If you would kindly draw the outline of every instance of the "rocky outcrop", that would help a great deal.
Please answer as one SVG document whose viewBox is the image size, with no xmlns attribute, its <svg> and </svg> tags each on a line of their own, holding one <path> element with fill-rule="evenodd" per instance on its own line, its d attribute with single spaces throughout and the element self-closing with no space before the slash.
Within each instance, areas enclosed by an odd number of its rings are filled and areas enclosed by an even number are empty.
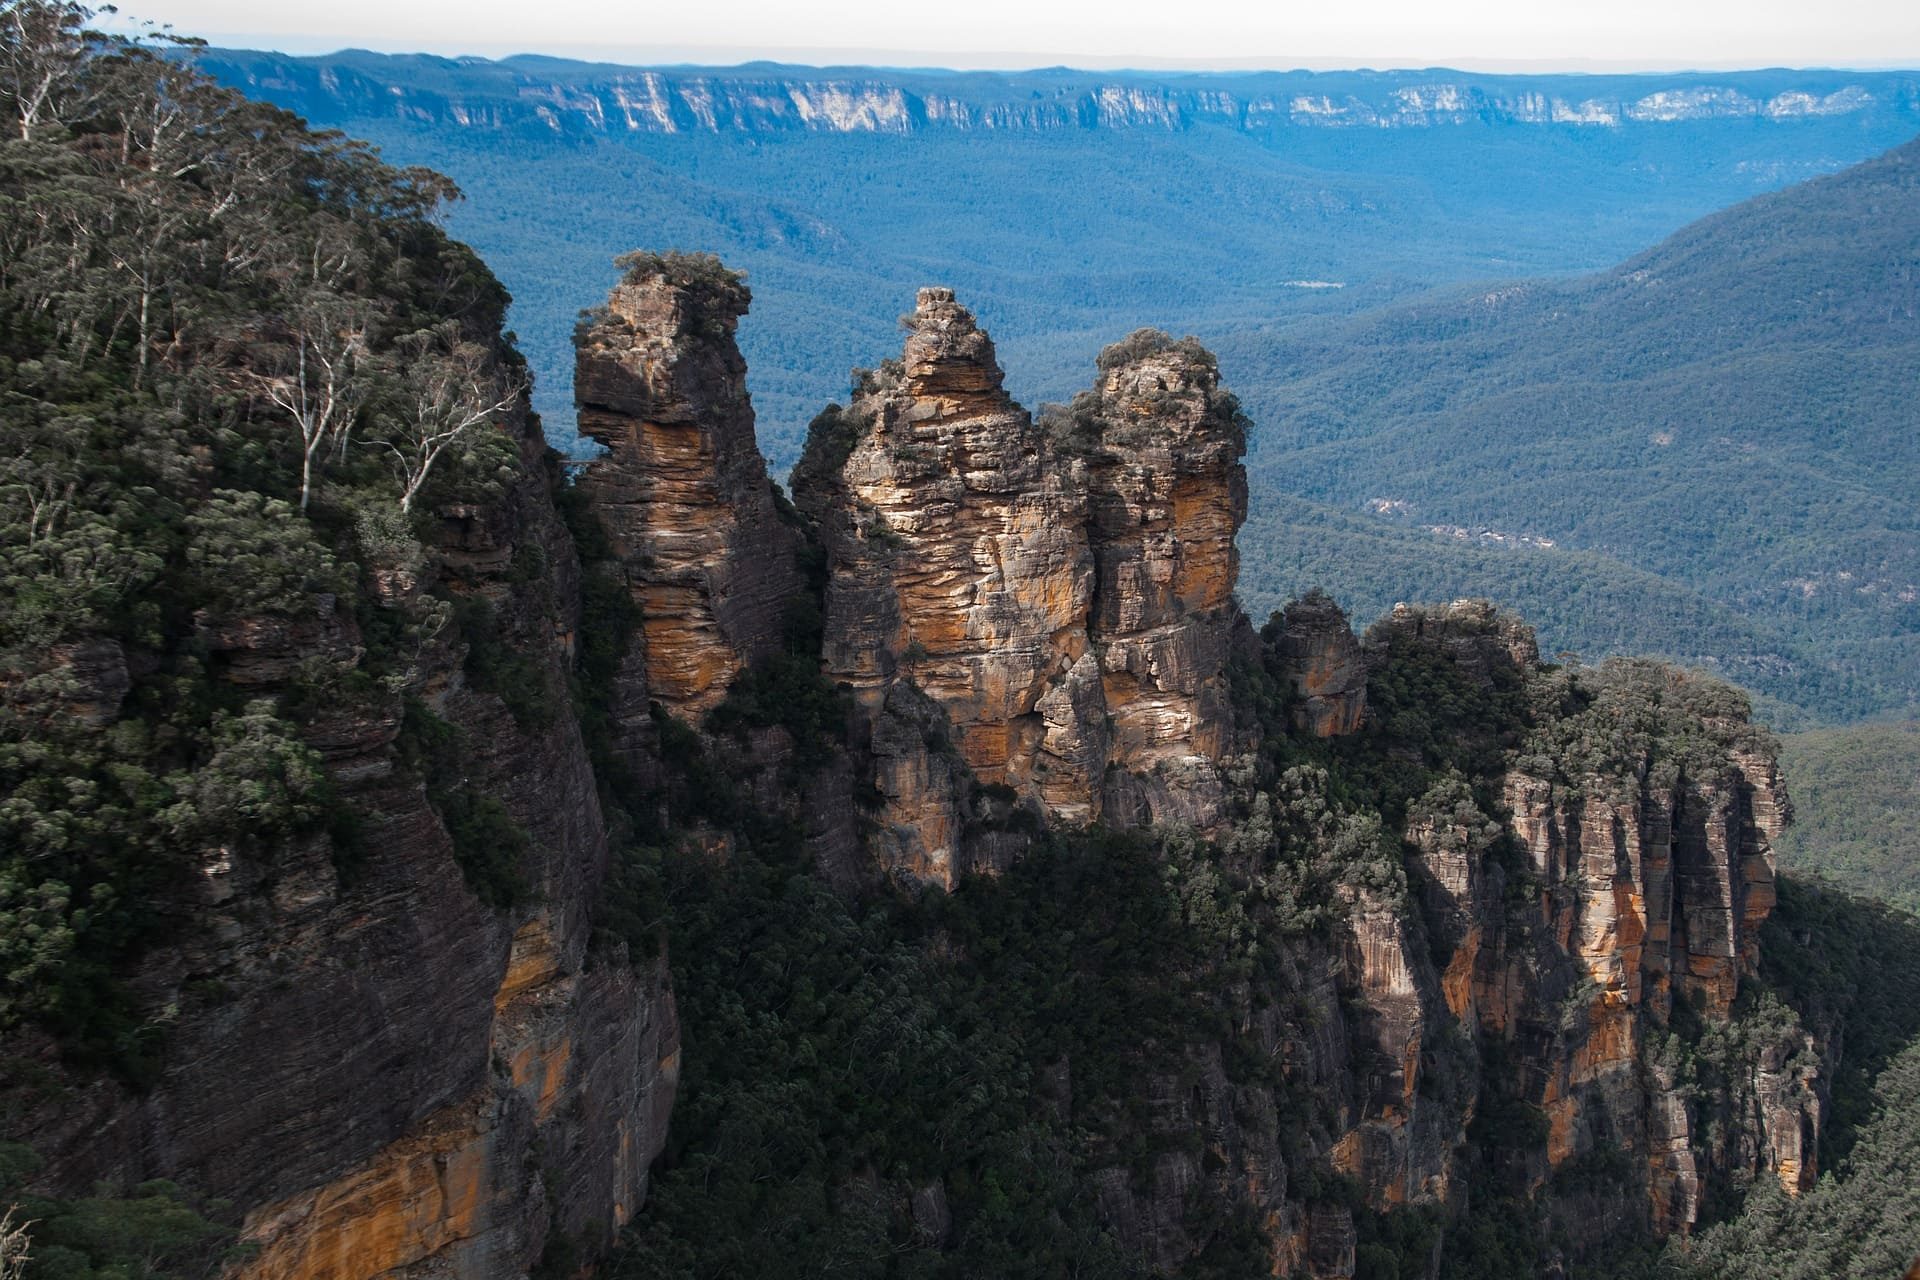
<svg viewBox="0 0 1920 1280">
<path fill-rule="evenodd" d="M 1316 590 L 1288 604 L 1277 619 L 1279 655 L 1297 702 L 1291 717 L 1294 729 L 1322 739 L 1356 732 L 1364 719 L 1366 702 L 1366 670 L 1363 652 L 1343 610 L 1326 593 Z"/>
<path fill-rule="evenodd" d="M 1649 1090 L 1641 1075 L 1649 1037 L 1664 1034 L 1675 1000 L 1717 1023 L 1729 1019 L 1743 981 L 1755 976 L 1759 926 L 1773 906 L 1772 840 L 1783 802 L 1771 756 L 1737 748 L 1711 760 L 1676 762 L 1653 758 L 1638 778 L 1598 773 L 1549 780 L 1517 767 L 1508 774 L 1506 800 L 1538 892 L 1541 923 L 1573 966 L 1573 984 L 1559 1006 L 1571 1051 L 1556 1062 L 1541 1099 L 1549 1125 L 1548 1158 L 1554 1165 L 1602 1144 L 1625 1143 L 1650 1162 L 1651 1218 L 1661 1231 L 1684 1230 L 1698 1215 L 1701 1137 L 1687 1108 L 1663 1096 L 1680 1088 L 1672 1080 Z M 1733 1161 L 1741 1174 L 1769 1169 L 1794 1193 L 1804 1185 L 1808 1134 L 1818 1129 L 1818 1101 L 1812 1089 L 1776 1061 L 1753 1069 L 1769 1079 L 1755 1090 L 1755 1145 Z"/>
<path fill-rule="evenodd" d="M 613 542 L 642 618 L 643 637 L 627 658 L 635 669 L 624 682 L 682 718 L 695 719 L 718 703 L 743 666 L 779 648 L 787 604 L 799 591 L 795 536 L 780 519 L 755 436 L 754 419 L 734 330 L 750 299 L 745 284 L 711 257 L 639 255 L 625 260 L 627 274 L 577 334 L 576 396 L 581 434 L 607 447 L 607 456 L 590 462 L 580 484 Z M 639 732 L 648 704 L 631 696 L 614 713 L 629 735 Z"/>
<path fill-rule="evenodd" d="M 1146 330 L 1104 350 L 1098 359 L 1101 377 L 1092 393 L 1075 399 L 1067 425 L 1088 449 L 1090 536 L 1098 575 L 1089 633 L 1095 645 L 1112 728 L 1109 759 L 1119 767 L 1108 779 L 1104 806 L 1113 819 L 1129 824 L 1176 820 L 1207 828 L 1219 820 L 1223 791 L 1212 764 L 1230 751 L 1233 726 L 1226 675 L 1231 639 L 1241 615 L 1233 595 L 1239 570 L 1235 536 L 1246 515 L 1245 430 L 1237 402 L 1220 387 L 1216 362 L 1198 343 Z"/>
<path fill-rule="evenodd" d="M 948 289 L 921 290 L 902 359 L 862 375 L 850 406 L 821 415 L 793 481 L 797 505 L 814 521 L 827 553 L 825 669 L 852 688 L 868 720 L 877 784 L 886 800 L 880 861 L 920 878 L 951 879 L 1000 855 L 969 844 L 961 816 L 976 785 L 1000 789 L 1064 822 L 1216 821 L 1221 792 L 1214 766 L 1232 737 L 1225 673 L 1234 623 L 1235 532 L 1245 513 L 1242 429 L 1210 359 L 1196 345 L 1143 334 L 1102 354 L 1100 386 L 1077 402 L 1073 420 L 1037 422 L 1006 395 L 991 341 Z"/>
<path fill-rule="evenodd" d="M 1486 599 L 1460 599 L 1443 606 L 1431 607 L 1399 604 L 1368 634 L 1371 645 L 1377 652 L 1397 639 L 1425 646 L 1441 654 L 1478 683 L 1486 685 L 1519 677 L 1539 666 L 1540 656 L 1534 630 L 1514 615 L 1503 613 Z"/>
<path fill-rule="evenodd" d="M 1651 664 L 1619 663 L 1573 677 L 1581 692 L 1555 707 L 1570 675 L 1540 669 L 1529 629 L 1476 600 L 1433 609 L 1400 606 L 1367 637 L 1372 661 L 1416 649 L 1491 693 L 1529 687 L 1542 720 L 1500 779 L 1499 818 L 1482 813 L 1464 783 L 1448 783 L 1412 808 L 1407 834 L 1414 884 L 1440 962 L 1439 1007 L 1425 1010 L 1427 1027 L 1446 1020 L 1500 1043 L 1546 1125 L 1541 1176 L 1589 1156 L 1626 1153 L 1642 1172 L 1634 1179 L 1645 1220 L 1660 1234 L 1686 1230 L 1698 1218 L 1708 1174 L 1771 1175 L 1797 1193 L 1819 1124 L 1819 1102 L 1801 1032 L 1755 1050 L 1734 1099 L 1706 1104 L 1668 1052 L 1677 1004 L 1716 1025 L 1734 1018 L 1736 997 L 1758 967 L 1757 929 L 1773 906 L 1772 840 L 1789 810 L 1768 744 L 1710 682 Z M 1736 1111 L 1710 1127 L 1745 1138 L 1715 1147 L 1704 1139 L 1714 1107 Z M 1362 966 L 1363 987 L 1396 993 Z M 1504 862 L 1497 852 L 1509 839 L 1522 860 Z"/>
</svg>

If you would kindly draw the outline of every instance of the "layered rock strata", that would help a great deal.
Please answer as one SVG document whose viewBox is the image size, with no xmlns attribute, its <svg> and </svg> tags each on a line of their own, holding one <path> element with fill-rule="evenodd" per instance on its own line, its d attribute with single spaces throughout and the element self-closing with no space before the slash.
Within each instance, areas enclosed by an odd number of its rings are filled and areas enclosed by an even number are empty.
<svg viewBox="0 0 1920 1280">
<path fill-rule="evenodd" d="M 1003 789 L 1061 821 L 1124 824 L 1180 819 L 1205 825 L 1217 819 L 1221 793 L 1215 767 L 1232 734 L 1224 674 L 1235 622 L 1233 535 L 1245 513 L 1242 426 L 1209 358 L 1195 345 L 1144 333 L 1102 354 L 1099 387 L 1076 402 L 1074 415 L 1038 422 L 1006 395 L 991 341 L 948 289 L 920 291 L 902 359 L 862 375 L 850 406 L 821 415 L 794 479 L 795 500 L 815 523 L 828 554 L 825 669 L 853 689 L 869 721 L 876 780 L 885 801 L 881 860 L 891 868 L 946 882 L 1001 855 L 969 845 L 966 814 L 975 785 Z"/>
<path fill-rule="evenodd" d="M 524 404 L 507 427 L 520 444 L 520 475 L 495 504 L 443 511 L 422 565 L 372 567 L 395 618 L 432 618 L 429 572 L 444 595 L 484 606 L 495 625 L 554 714 L 519 721 L 497 694 L 471 685 L 452 629 L 424 625 L 410 713 L 396 694 L 317 710 L 305 731 L 330 776 L 337 808 L 361 816 L 354 847 L 322 831 L 280 848 L 235 843 L 206 849 L 184 898 L 146 904 L 181 925 L 127 979 L 141 1004 L 170 1012 L 157 1078 L 137 1091 L 106 1075 L 75 1079 L 60 1091 L 13 1090 L 10 1114 L 48 1160 L 41 1185 L 66 1196 L 163 1177 L 234 1206 L 244 1251 L 231 1266 L 236 1280 L 357 1280 L 376 1275 L 523 1275 L 559 1236 L 591 1255 L 604 1249 L 645 1197 L 649 1164 L 662 1145 L 678 1072 L 678 1025 L 664 958 L 631 964 L 622 947 L 588 955 L 594 910 L 610 857 L 606 825 L 579 728 L 564 702 L 579 604 L 573 546 L 549 499 L 545 444 Z M 439 803 L 395 747 L 409 716 L 435 715 L 461 743 L 462 785 L 497 801 L 527 839 L 512 871 L 522 890 L 510 906 L 489 905 L 470 888 Z M 362 652 L 353 618 L 326 596 L 286 614 L 197 618 L 214 672 L 252 697 L 276 697 L 294 673 L 319 662 L 350 670 Z M 117 717 L 118 665 L 100 658 L 89 714 L 105 725 Z M 11 1046 L 56 1079 L 54 1046 L 33 1041 Z M 550 566 L 539 580 L 514 570 L 528 562 Z"/>
<path fill-rule="evenodd" d="M 1219 819 L 1222 794 L 1213 763 L 1231 751 L 1234 727 L 1226 675 L 1232 638 L 1242 616 L 1233 595 L 1238 575 L 1237 531 L 1246 517 L 1245 424 L 1236 401 L 1220 387 L 1215 359 L 1191 339 L 1175 342 L 1154 331 L 1142 331 L 1100 353 L 1097 387 L 1069 408 L 1071 428 L 1095 433 L 1088 446 L 1090 538 L 1098 574 L 1089 631 L 1099 654 L 1103 692 L 1112 723 L 1109 759 L 1118 766 L 1104 791 L 1109 818 L 1125 824 L 1177 820 L 1207 828 Z"/>
<path fill-rule="evenodd" d="M 577 335 L 575 388 L 580 433 L 608 448 L 607 455 L 589 463 L 580 484 L 612 540 L 642 619 L 642 639 L 628 655 L 626 685 L 646 695 L 625 697 L 613 713 L 630 734 L 639 731 L 649 699 L 692 721 L 718 703 L 741 668 L 780 646 L 787 604 L 800 590 L 793 531 L 781 521 L 755 437 L 754 416 L 734 332 L 751 299 L 740 279 L 709 257 L 628 258 L 626 275 Z"/>
<path fill-rule="evenodd" d="M 1498 820 L 1479 812 L 1463 789 L 1417 808 L 1407 834 L 1414 882 L 1435 941 L 1437 993 L 1419 1020 L 1428 1036 L 1450 1024 L 1500 1042 L 1521 1073 L 1520 1099 L 1539 1109 L 1547 1130 L 1542 1172 L 1594 1153 L 1621 1151 L 1640 1164 L 1646 1216 L 1657 1233 L 1684 1231 L 1697 1219 L 1709 1167 L 1743 1177 L 1770 1173 L 1792 1194 L 1808 1186 L 1821 1105 L 1809 1067 L 1791 1053 L 1798 1042 L 1763 1054 L 1744 1093 L 1748 1113 L 1729 1127 L 1749 1134 L 1743 1145 L 1708 1147 L 1689 1086 L 1657 1052 L 1671 1034 L 1676 1001 L 1715 1024 L 1732 1018 L 1741 984 L 1757 972 L 1759 927 L 1774 904 L 1772 844 L 1790 810 L 1771 754 L 1742 719 L 1709 711 L 1700 714 L 1692 743 L 1647 742 L 1637 764 L 1523 750 L 1504 773 Z M 1540 676 L 1532 631 L 1481 601 L 1462 601 L 1437 609 L 1399 608 L 1368 638 L 1377 655 L 1396 641 L 1425 647 L 1476 683 L 1511 689 Z M 1669 684 L 1668 697 L 1684 705 L 1691 676 L 1649 667 L 1630 679 Z M 1375 982 L 1361 967 L 1369 1001 L 1398 1001 L 1399 984 Z M 1495 852 L 1508 839 L 1524 859 L 1509 866 Z M 1411 1054 L 1417 1030 L 1401 1038 Z"/>
</svg>

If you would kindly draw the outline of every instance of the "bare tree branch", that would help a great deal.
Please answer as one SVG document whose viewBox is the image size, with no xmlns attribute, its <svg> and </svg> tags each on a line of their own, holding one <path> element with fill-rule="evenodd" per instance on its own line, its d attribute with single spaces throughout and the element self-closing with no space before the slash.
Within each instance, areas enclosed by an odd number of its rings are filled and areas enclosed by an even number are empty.
<svg viewBox="0 0 1920 1280">
<path fill-rule="evenodd" d="M 443 454 L 463 438 L 512 409 L 526 393 L 524 380 L 501 380 L 488 349 L 461 339 L 452 323 L 404 338 L 400 345 L 407 358 L 404 377 L 409 391 L 408 411 L 399 426 L 379 441 L 394 457 L 401 477 L 401 510 L 407 512 Z"/>
</svg>

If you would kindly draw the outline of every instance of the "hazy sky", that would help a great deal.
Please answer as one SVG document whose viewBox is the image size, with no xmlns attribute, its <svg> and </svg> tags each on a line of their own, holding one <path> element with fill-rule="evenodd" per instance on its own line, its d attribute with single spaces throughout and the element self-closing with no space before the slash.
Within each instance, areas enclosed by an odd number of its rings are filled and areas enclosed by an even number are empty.
<svg viewBox="0 0 1920 1280">
<path fill-rule="evenodd" d="M 853 61 L 1008 67 L 1064 62 L 1081 65 L 1411 65 L 1671 68 L 1781 65 L 1920 66 L 1920 0 L 1265 0 L 846 0 L 814 4 L 780 0 L 244 0 L 120 0 L 123 15 L 155 20 L 220 43 L 316 52 L 346 47 L 491 55 L 527 51 L 643 62 L 734 62 L 760 57 L 812 62 Z"/>
</svg>

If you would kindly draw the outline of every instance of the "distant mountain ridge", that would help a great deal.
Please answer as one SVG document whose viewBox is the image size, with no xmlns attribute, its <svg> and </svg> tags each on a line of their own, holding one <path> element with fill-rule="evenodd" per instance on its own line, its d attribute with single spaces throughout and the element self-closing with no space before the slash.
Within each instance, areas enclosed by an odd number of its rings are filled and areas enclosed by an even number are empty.
<svg viewBox="0 0 1920 1280">
<path fill-rule="evenodd" d="M 390 114 L 419 122 L 492 130 L 530 129 L 560 134 L 643 133 L 908 133 L 929 130 L 1013 132 L 1076 129 L 1181 129 L 1208 123 L 1258 135 L 1295 128 L 1414 128 L 1511 124 L 1614 128 L 1715 120 L 1790 122 L 1815 118 L 1899 115 L 1920 121 L 1920 72 L 1781 71 L 1625 75 L 1482 75 L 1450 70 L 1218 73 L 1092 72 L 1057 68 L 1009 73 L 751 64 L 734 68 L 628 67 L 526 55 L 497 60 L 348 52 L 312 57 L 213 49 L 197 56 L 201 66 L 221 80 L 325 121 L 339 113 Z"/>
</svg>

